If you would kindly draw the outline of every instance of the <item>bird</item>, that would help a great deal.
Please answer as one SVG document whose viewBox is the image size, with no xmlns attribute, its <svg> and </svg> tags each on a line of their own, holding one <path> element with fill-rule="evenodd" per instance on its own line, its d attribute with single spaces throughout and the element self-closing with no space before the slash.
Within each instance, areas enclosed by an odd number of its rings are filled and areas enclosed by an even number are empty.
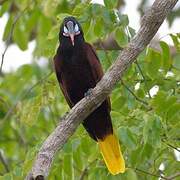
<svg viewBox="0 0 180 180">
<path fill-rule="evenodd" d="M 59 83 L 62 92 L 70 108 L 71 108 L 89 93 L 91 89 L 95 87 L 98 82 L 100 81 L 103 76 L 103 70 L 101 64 L 95 51 L 91 44 L 90 44 L 85 41 L 84 34 L 82 28 L 80 24 L 74 16 L 65 17 L 60 27 L 59 38 L 59 45 L 56 51 L 54 58 L 54 67 L 57 79 Z M 114 175 L 125 172 L 125 162 L 121 150 L 120 146 L 119 141 L 113 130 L 113 128 L 110 113 L 111 109 L 110 98 L 108 97 L 104 102 L 85 119 L 82 123 L 84 127 L 92 139 L 93 139 L 97 142 L 105 163 L 110 173 Z"/>
</svg>

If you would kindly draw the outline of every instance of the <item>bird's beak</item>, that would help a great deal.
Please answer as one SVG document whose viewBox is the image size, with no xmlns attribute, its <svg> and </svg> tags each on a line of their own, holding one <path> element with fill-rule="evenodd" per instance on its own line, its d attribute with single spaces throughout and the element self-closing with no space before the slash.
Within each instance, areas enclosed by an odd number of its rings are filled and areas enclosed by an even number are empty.
<svg viewBox="0 0 180 180">
<path fill-rule="evenodd" d="M 74 46 L 74 33 L 70 33 L 69 35 L 71 40 L 72 45 Z"/>
</svg>

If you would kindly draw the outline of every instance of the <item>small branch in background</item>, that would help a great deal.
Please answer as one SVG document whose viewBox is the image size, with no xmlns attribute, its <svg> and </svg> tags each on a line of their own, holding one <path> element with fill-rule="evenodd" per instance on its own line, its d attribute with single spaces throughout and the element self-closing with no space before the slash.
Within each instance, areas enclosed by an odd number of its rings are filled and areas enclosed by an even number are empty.
<svg viewBox="0 0 180 180">
<path fill-rule="evenodd" d="M 6 158 L 3 153 L 1 149 L 0 150 L 0 160 L 4 167 L 7 173 L 10 172 L 9 164 L 8 163 Z"/>
<path fill-rule="evenodd" d="M 136 64 L 138 69 L 140 73 L 143 78 L 146 88 L 146 90 L 148 94 L 149 97 L 152 98 L 148 89 L 148 88 L 147 84 L 146 79 L 142 70 L 138 62 L 137 61 L 136 59 L 135 64 Z"/>
<path fill-rule="evenodd" d="M 14 30 L 16 24 L 20 18 L 25 12 L 28 8 L 29 6 L 29 5 L 25 8 L 23 9 L 25 10 L 23 10 L 15 17 L 11 27 L 10 32 L 7 39 L 6 44 L 6 46 L 3 53 L 2 52 L 1 61 L 0 70 L 0 74 L 3 74 L 2 71 L 4 60 L 5 56 L 10 44 L 11 44 L 11 41 Z"/>
<path fill-rule="evenodd" d="M 159 174 L 154 174 L 140 169 L 138 168 L 133 169 L 136 170 L 134 171 L 138 172 L 149 175 L 150 176 L 156 177 L 162 179 L 169 180 L 169 178 L 167 177 L 165 177 L 160 174 L 158 175 Z M 134 168 L 130 168 L 132 169 Z"/>
<path fill-rule="evenodd" d="M 121 82 L 124 87 L 133 95 L 136 100 L 145 105 L 148 106 L 148 103 L 145 101 L 141 99 L 137 96 L 136 95 L 128 86 L 127 87 L 121 78 Z"/>
<path fill-rule="evenodd" d="M 106 49 L 104 48 L 102 40 L 100 38 L 99 43 L 99 44 L 102 49 L 103 50 L 104 50 L 106 57 L 108 61 L 108 64 L 111 65 L 112 65 L 112 63 L 108 53 Z"/>
<path fill-rule="evenodd" d="M 166 177 L 160 174 L 160 175 L 155 174 L 142 170 L 138 168 L 134 168 L 136 169 L 132 168 L 130 169 L 134 169 L 136 172 L 140 172 L 151 176 L 166 180 L 172 180 L 180 176 L 180 172 L 178 172 L 173 175 Z"/>
<path fill-rule="evenodd" d="M 0 4 L 1 6 L 6 2 L 9 0 L 0 0 Z"/>
<path fill-rule="evenodd" d="M 80 175 L 80 180 L 84 180 L 85 176 L 89 173 L 88 172 L 87 166 L 82 172 L 81 177 Z"/>
<path fill-rule="evenodd" d="M 179 149 L 171 144 L 170 144 L 164 140 L 162 140 L 162 142 L 171 148 L 179 152 L 180 152 L 180 149 Z"/>
<path fill-rule="evenodd" d="M 1 97 L 0 96 L 0 100 L 8 109 L 10 107 L 8 103 L 9 102 L 7 102 Z"/>
<path fill-rule="evenodd" d="M 6 120 L 13 112 L 19 101 L 23 100 L 33 89 L 47 79 L 53 72 L 52 71 L 38 81 L 26 91 L 25 92 L 21 97 L 21 98 L 17 100 L 15 104 L 11 106 L 11 107 L 8 111 L 3 119 L 3 121 L 2 122 Z"/>
<path fill-rule="evenodd" d="M 180 177 L 180 172 L 179 172 L 175 173 L 175 174 L 165 178 L 168 180 L 172 180 L 178 178 L 176 177 Z"/>
<path fill-rule="evenodd" d="M 80 178 L 80 180 L 84 180 L 85 177 L 88 173 L 88 168 L 98 160 L 96 159 L 94 160 L 87 165 L 82 172 Z"/>
<path fill-rule="evenodd" d="M 115 39 L 113 34 L 111 34 L 103 41 L 99 40 L 93 43 L 93 46 L 98 50 L 105 50 L 103 49 L 110 50 L 123 50 L 123 48 L 118 45 Z"/>
</svg>

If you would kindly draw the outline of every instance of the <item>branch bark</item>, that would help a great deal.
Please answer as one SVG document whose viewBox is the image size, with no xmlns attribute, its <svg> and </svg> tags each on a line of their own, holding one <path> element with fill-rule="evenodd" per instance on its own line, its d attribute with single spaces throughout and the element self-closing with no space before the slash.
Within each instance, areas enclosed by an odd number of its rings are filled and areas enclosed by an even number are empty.
<svg viewBox="0 0 180 180">
<path fill-rule="evenodd" d="M 31 171 L 26 178 L 28 180 L 37 179 L 35 180 L 43 179 L 48 176 L 49 171 L 55 154 L 58 150 L 60 150 L 70 137 L 75 131 L 81 122 L 93 111 L 100 105 L 111 92 L 116 84 L 121 78 L 126 69 L 134 62 L 136 58 L 145 48 L 150 42 L 163 22 L 167 15 L 175 5 L 178 0 L 155 0 L 152 6 L 144 15 L 141 21 L 141 26 L 138 32 L 125 49 L 121 53 L 118 57 L 116 62 L 110 67 L 101 80 L 92 91 L 92 94 L 84 98 L 73 107 L 68 114 L 64 117 L 56 128 L 45 141 L 39 151 Z"/>
</svg>

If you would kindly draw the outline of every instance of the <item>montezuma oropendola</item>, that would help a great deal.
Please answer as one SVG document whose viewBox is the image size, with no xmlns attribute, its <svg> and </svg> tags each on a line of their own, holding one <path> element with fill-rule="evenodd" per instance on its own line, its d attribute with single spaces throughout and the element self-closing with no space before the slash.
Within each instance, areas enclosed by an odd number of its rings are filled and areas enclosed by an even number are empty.
<svg viewBox="0 0 180 180">
<path fill-rule="evenodd" d="M 103 71 L 99 60 L 93 47 L 84 40 L 83 32 L 81 27 L 77 20 L 73 17 L 66 17 L 63 22 L 60 28 L 59 38 L 60 44 L 55 55 L 54 60 L 56 75 L 63 93 L 67 102 L 71 108 L 79 101 L 84 97 L 86 92 L 91 88 L 94 88 L 103 75 Z M 109 171 L 114 175 L 125 171 L 125 165 L 123 157 L 120 148 L 119 142 L 113 132 L 113 129 L 110 114 L 111 109 L 110 104 L 110 99 L 109 97 L 95 110 L 83 121 L 83 125 L 89 134 L 94 140 L 98 142 L 102 155 L 107 166 Z"/>
</svg>

